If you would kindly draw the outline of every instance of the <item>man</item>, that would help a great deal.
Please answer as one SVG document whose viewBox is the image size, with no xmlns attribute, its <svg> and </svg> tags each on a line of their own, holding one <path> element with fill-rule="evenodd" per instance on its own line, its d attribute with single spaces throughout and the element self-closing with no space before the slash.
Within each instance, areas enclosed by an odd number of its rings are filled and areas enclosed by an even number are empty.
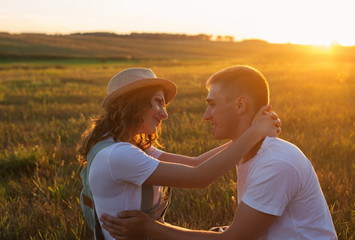
<svg viewBox="0 0 355 240">
<path fill-rule="evenodd" d="M 185 229 L 169 225 L 165 225 L 151 220 L 144 214 L 138 211 L 129 211 L 121 213 L 120 218 L 112 218 L 108 216 L 102 216 L 104 227 L 117 239 L 139 239 L 146 236 L 152 239 L 184 239 L 199 239 L 203 240 L 216 239 L 337 239 L 329 210 L 313 168 L 310 162 L 297 147 L 290 143 L 280 139 L 267 137 L 254 146 L 237 165 L 238 187 L 238 204 L 233 221 L 228 229 L 223 232 L 201 231 Z M 269 102 L 269 89 L 265 77 L 256 69 L 246 66 L 234 66 L 213 74 L 207 82 L 207 87 L 209 91 L 207 98 L 208 107 L 204 115 L 204 120 L 211 121 L 216 139 L 231 139 L 235 141 L 249 126 L 257 110 Z"/>
</svg>

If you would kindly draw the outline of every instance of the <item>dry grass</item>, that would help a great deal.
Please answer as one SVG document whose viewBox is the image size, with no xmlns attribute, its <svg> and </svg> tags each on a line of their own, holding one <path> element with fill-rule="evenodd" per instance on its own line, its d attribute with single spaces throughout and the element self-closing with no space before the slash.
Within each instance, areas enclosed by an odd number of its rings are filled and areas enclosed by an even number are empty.
<svg viewBox="0 0 355 240">
<path fill-rule="evenodd" d="M 354 158 L 355 149 L 354 122 L 355 63 L 351 61 L 339 61 L 330 57 L 326 57 L 321 61 L 305 58 L 289 61 L 280 58 L 260 62 L 260 58 L 248 59 L 233 59 L 222 61 L 155 61 L 76 64 L 66 64 L 62 62 L 44 63 L 1 64 L 0 84 L 0 173 L 0 239 L 87 239 L 92 236 L 83 219 L 78 199 L 81 186 L 79 174 L 82 165 L 76 160 L 75 149 L 81 133 L 88 125 L 90 117 L 98 115 L 108 80 L 117 72 L 129 66 L 142 66 L 151 67 L 158 75 L 175 81 L 179 88 L 178 97 L 168 106 L 169 118 L 164 124 L 161 142 L 166 146 L 165 150 L 188 155 L 197 155 L 221 143 L 214 140 L 209 127 L 201 118 L 205 109 L 205 97 L 207 92 L 204 87 L 205 81 L 209 75 L 218 70 L 231 65 L 248 63 L 262 71 L 269 80 L 271 89 L 271 99 L 274 109 L 283 121 L 283 138 L 299 146 L 312 162 L 317 173 L 331 212 L 339 239 L 353 239 L 355 226 L 353 179 L 355 169 Z M 207 229 L 212 226 L 229 224 L 232 219 L 235 206 L 236 177 L 233 170 L 205 189 L 188 190 L 184 189 L 174 189 L 173 201 L 166 218 L 170 223 L 197 229 Z"/>
</svg>

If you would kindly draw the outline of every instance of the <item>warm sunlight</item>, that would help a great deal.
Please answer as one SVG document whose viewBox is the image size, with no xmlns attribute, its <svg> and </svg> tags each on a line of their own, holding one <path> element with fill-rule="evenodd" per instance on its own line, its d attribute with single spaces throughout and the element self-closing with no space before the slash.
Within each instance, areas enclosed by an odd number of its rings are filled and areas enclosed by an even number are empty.
<svg viewBox="0 0 355 240">
<path fill-rule="evenodd" d="M 351 180 L 354 174 L 355 98 L 355 0 L 43 0 L 0 0 L 0 134 L 0 239 L 83 239 L 234 240 L 236 236 L 246 239 L 310 239 L 355 240 L 354 204 L 355 200 L 354 184 Z"/>
<path fill-rule="evenodd" d="M 355 32 L 350 30 L 355 20 L 355 16 L 352 12 L 353 4 L 351 0 L 311 0 L 288 1 L 280 0 L 273 0 L 265 1 L 257 0 L 243 1 L 221 0 L 217 3 L 213 1 L 194 0 L 166 1 L 161 0 L 149 1 L 132 0 L 123 2 L 114 0 L 96 1 L 54 1 L 34 0 L 30 2 L 22 0 L 16 0 L 10 1 L 0 0 L 0 32 L 18 33 L 23 32 L 37 32 L 53 34 L 59 33 L 88 32 L 98 31 L 103 32 L 125 33 L 138 32 L 162 32 L 195 34 L 202 33 L 216 35 L 226 35 L 233 36 L 235 40 L 252 39 L 262 39 L 269 42 L 326 45 L 330 45 L 335 42 L 341 45 L 348 46 L 355 45 Z"/>
<path fill-rule="evenodd" d="M 249 14 L 248 22 L 250 26 L 246 25 L 245 28 L 251 30 L 254 26 L 253 32 L 258 32 L 258 38 L 265 39 L 271 42 L 286 42 L 326 46 L 329 46 L 335 43 L 346 46 L 355 45 L 355 31 L 349 31 L 349 27 L 355 22 L 354 16 L 352 12 L 352 4 L 348 1 L 310 1 L 304 0 L 289 2 L 291 1 L 274 0 L 254 3 L 244 3 L 243 9 L 252 9 L 252 15 Z M 237 36 L 243 24 L 235 30 L 234 36 Z M 240 6 L 240 3 L 235 3 L 235 7 Z M 259 8 L 253 9 L 253 4 Z M 235 14 L 236 19 L 238 19 L 239 14 Z M 234 24 L 231 21 L 230 26 Z"/>
</svg>

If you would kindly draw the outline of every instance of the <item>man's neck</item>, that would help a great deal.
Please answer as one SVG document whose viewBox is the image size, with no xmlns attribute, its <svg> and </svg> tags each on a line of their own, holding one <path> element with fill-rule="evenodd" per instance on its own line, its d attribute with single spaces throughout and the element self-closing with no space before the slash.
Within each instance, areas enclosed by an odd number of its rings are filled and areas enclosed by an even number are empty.
<svg viewBox="0 0 355 240">
<path fill-rule="evenodd" d="M 244 114 L 242 119 L 240 119 L 240 120 L 236 126 L 234 136 L 232 133 L 232 140 L 233 142 L 241 136 L 251 125 L 252 120 L 255 116 L 255 113 L 254 113 L 250 111 L 249 112 Z M 254 157 L 256 155 L 260 148 L 265 138 L 262 138 L 259 142 L 254 145 L 249 152 L 246 153 L 243 157 L 238 163 L 238 164 L 242 164 L 248 161 Z"/>
<path fill-rule="evenodd" d="M 250 160 L 251 159 L 256 155 L 260 148 L 265 138 L 264 138 L 258 142 L 258 143 L 254 145 L 250 151 L 246 154 L 244 156 L 239 163 L 239 164 L 243 164 Z"/>
</svg>

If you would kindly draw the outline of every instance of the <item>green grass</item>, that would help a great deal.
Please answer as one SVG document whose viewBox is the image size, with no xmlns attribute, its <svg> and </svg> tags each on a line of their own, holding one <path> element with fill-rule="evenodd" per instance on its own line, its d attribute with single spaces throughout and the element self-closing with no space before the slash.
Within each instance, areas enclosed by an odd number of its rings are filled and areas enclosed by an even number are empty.
<svg viewBox="0 0 355 240">
<path fill-rule="evenodd" d="M 178 96 L 168 107 L 169 119 L 164 122 L 163 131 L 160 142 L 165 145 L 165 150 L 188 155 L 197 155 L 222 143 L 213 139 L 210 126 L 201 120 L 206 106 L 205 99 L 207 92 L 204 86 L 209 75 L 222 68 L 237 64 L 250 64 L 263 72 L 269 80 L 271 89 L 271 101 L 274 109 L 283 121 L 283 133 L 281 137 L 298 145 L 309 158 L 313 164 L 329 206 L 339 239 L 353 239 L 355 226 L 355 197 L 353 188 L 355 141 L 354 136 L 355 118 L 353 93 L 355 92 L 355 63 L 352 55 L 344 57 L 342 61 L 325 55 L 320 62 L 306 56 L 288 61 L 281 58 L 274 58 L 267 61 L 260 61 L 261 57 L 231 59 L 222 61 L 210 60 L 156 60 L 97 62 L 92 60 L 80 62 L 59 60 L 47 62 L 29 61 L 0 63 L 0 167 L 0 239 L 88 239 L 93 236 L 84 221 L 79 202 L 79 195 L 81 188 L 81 180 L 79 174 L 82 166 L 77 160 L 75 150 L 81 134 L 88 125 L 90 117 L 96 116 L 101 112 L 100 105 L 105 93 L 107 84 L 110 78 L 122 69 L 136 65 L 151 67 L 158 76 L 173 80 L 178 86 Z M 229 173 L 205 189 L 174 189 L 172 203 L 167 215 L 167 222 L 196 229 L 207 229 L 213 226 L 230 224 L 236 204 L 236 173 L 232 169 Z"/>
</svg>

